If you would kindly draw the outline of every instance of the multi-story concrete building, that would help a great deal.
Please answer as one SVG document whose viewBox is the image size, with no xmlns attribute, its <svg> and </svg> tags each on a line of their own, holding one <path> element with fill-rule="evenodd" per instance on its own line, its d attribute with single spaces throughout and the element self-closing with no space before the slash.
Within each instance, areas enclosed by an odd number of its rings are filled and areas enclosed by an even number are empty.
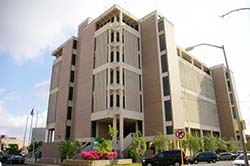
<svg viewBox="0 0 250 166">
<path fill-rule="evenodd" d="M 115 5 L 93 20 L 89 18 L 78 26 L 78 37 L 73 37 L 55 50 L 52 54 L 56 58 L 53 65 L 51 83 L 47 124 L 48 133 L 47 138 L 47 143 L 68 139 L 76 139 L 83 142 L 90 141 L 93 137 L 102 136 L 107 137 L 108 125 L 110 124 L 120 132 L 116 139 L 118 149 L 122 151 L 128 147 L 131 140 L 131 134 L 138 130 L 142 132 L 145 137 L 150 138 L 158 132 L 168 135 L 171 139 L 175 139 L 174 134 L 175 129 L 183 128 L 195 135 L 201 136 L 211 134 L 224 136 L 228 138 L 237 138 L 237 125 L 235 121 L 234 110 L 230 100 L 230 89 L 236 86 L 228 84 L 224 66 L 208 67 L 177 46 L 175 41 L 173 24 L 156 10 L 143 18 L 138 19 L 120 7 Z"/>
</svg>

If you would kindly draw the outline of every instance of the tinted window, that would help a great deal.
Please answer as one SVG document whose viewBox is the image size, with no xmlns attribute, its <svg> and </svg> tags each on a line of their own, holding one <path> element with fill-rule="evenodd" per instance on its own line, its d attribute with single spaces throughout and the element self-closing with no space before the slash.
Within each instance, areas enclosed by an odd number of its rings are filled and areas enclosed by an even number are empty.
<svg viewBox="0 0 250 166">
<path fill-rule="evenodd" d="M 167 57 L 167 55 L 165 54 L 161 56 L 161 63 L 162 73 L 169 71 L 168 70 Z"/>
<path fill-rule="evenodd" d="M 160 51 L 162 51 L 166 49 L 166 43 L 165 38 L 165 34 L 161 34 L 159 37 L 160 47 Z"/>
<path fill-rule="evenodd" d="M 171 121 L 172 119 L 172 114 L 171 105 L 170 101 L 164 101 L 165 113 L 165 120 L 167 121 Z"/>
</svg>

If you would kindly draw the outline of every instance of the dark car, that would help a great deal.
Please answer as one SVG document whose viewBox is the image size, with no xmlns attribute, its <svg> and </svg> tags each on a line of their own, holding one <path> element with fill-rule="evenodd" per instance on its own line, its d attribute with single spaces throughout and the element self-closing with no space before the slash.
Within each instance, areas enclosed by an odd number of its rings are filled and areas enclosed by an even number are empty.
<svg viewBox="0 0 250 166">
<path fill-rule="evenodd" d="M 9 160 L 7 159 L 11 157 L 11 155 L 3 154 L 5 155 L 0 156 L 0 160 L 2 163 L 6 163 L 7 160 Z"/>
<path fill-rule="evenodd" d="M 215 152 L 205 151 L 206 152 L 202 152 L 198 153 L 193 157 L 188 160 L 189 163 L 193 164 L 193 163 L 197 164 L 199 162 L 206 162 L 210 163 L 211 162 L 215 163 L 217 159 L 217 154 L 216 156 Z"/>
<path fill-rule="evenodd" d="M 180 166 L 182 162 L 181 157 L 181 151 L 179 150 L 171 150 L 169 151 L 165 151 L 161 152 L 154 156 L 150 158 L 146 158 L 142 160 L 142 165 L 145 166 L 164 166 L 169 165 Z M 186 157 L 184 152 L 182 152 L 183 154 L 184 163 L 187 163 Z"/>
<path fill-rule="evenodd" d="M 221 153 L 219 156 L 219 160 L 235 160 L 237 156 L 238 155 L 228 152 L 224 152 L 226 153 Z"/>
<path fill-rule="evenodd" d="M 23 156 L 19 155 L 12 155 L 7 159 L 6 163 L 13 164 L 24 164 L 25 160 L 25 158 Z"/>
</svg>

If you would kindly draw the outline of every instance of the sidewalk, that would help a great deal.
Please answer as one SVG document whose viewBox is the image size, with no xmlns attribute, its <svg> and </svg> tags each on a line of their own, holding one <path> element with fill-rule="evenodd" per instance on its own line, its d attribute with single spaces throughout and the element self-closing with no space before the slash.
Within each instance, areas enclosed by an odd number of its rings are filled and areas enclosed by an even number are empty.
<svg viewBox="0 0 250 166">
<path fill-rule="evenodd" d="M 59 164 L 50 164 L 42 163 L 34 162 L 36 163 L 32 162 L 25 162 L 26 165 L 33 166 L 63 166 Z"/>
</svg>

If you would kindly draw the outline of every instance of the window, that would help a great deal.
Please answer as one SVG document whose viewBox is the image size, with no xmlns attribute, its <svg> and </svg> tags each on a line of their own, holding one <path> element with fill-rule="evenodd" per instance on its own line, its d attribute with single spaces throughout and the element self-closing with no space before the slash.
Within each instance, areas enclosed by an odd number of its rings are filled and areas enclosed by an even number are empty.
<svg viewBox="0 0 250 166">
<path fill-rule="evenodd" d="M 169 134 L 173 134 L 173 127 L 171 126 L 167 126 L 166 129 L 166 133 Z"/>
<path fill-rule="evenodd" d="M 120 107 L 120 96 L 118 95 L 116 95 L 116 107 Z"/>
<path fill-rule="evenodd" d="M 230 94 L 230 100 L 232 105 L 234 105 L 233 96 L 231 92 Z"/>
<path fill-rule="evenodd" d="M 67 112 L 67 120 L 71 120 L 72 116 L 72 108 L 73 107 L 69 106 Z"/>
<path fill-rule="evenodd" d="M 231 86 L 230 81 L 227 81 L 228 89 L 230 92 L 231 90 Z"/>
<path fill-rule="evenodd" d="M 164 31 L 164 22 L 162 21 L 161 20 L 158 24 L 158 32 L 162 31 L 163 29 Z"/>
<path fill-rule="evenodd" d="M 75 40 L 73 40 L 73 48 L 76 49 L 77 49 L 77 41 Z"/>
<path fill-rule="evenodd" d="M 116 73 L 116 83 L 119 84 L 120 82 L 120 77 L 119 70 L 117 70 Z"/>
<path fill-rule="evenodd" d="M 140 60 L 141 62 L 140 58 L 140 54 L 138 54 L 138 66 L 139 70 L 141 67 L 141 63 Z"/>
<path fill-rule="evenodd" d="M 110 107 L 113 107 L 113 95 L 110 95 Z"/>
<path fill-rule="evenodd" d="M 114 32 L 112 30 L 111 35 L 111 42 L 115 41 L 114 40 Z"/>
<path fill-rule="evenodd" d="M 164 101 L 165 115 L 165 120 L 167 121 L 171 121 L 172 119 L 172 114 L 171 105 L 170 101 Z"/>
<path fill-rule="evenodd" d="M 114 60 L 114 52 L 112 50 L 110 60 L 112 63 Z"/>
<path fill-rule="evenodd" d="M 166 96 L 170 95 L 169 82 L 168 76 L 164 76 L 166 77 L 163 77 L 163 95 Z"/>
<path fill-rule="evenodd" d="M 232 110 L 233 118 L 236 119 L 237 119 L 236 111 L 234 106 L 233 105 Z"/>
<path fill-rule="evenodd" d="M 120 33 L 118 31 L 116 34 L 116 41 L 119 42 L 120 37 Z"/>
<path fill-rule="evenodd" d="M 114 73 L 112 69 L 111 68 L 110 75 L 110 83 L 113 84 L 114 76 L 113 77 Z"/>
<path fill-rule="evenodd" d="M 165 38 L 165 34 L 161 34 L 159 37 L 160 47 L 160 51 L 162 51 L 166 49 L 166 43 Z"/>
<path fill-rule="evenodd" d="M 71 71 L 70 76 L 70 82 L 74 82 L 74 76 L 75 72 L 73 71 Z"/>
<path fill-rule="evenodd" d="M 123 76 L 122 74 L 123 79 L 122 82 L 123 80 L 123 85 L 125 85 L 125 69 L 122 69 L 122 72 Z"/>
<path fill-rule="evenodd" d="M 138 51 L 140 51 L 140 38 L 137 38 L 138 47 Z"/>
<path fill-rule="evenodd" d="M 116 52 L 116 58 L 117 56 L 116 61 L 119 62 L 120 60 L 120 58 L 119 51 Z"/>
<path fill-rule="evenodd" d="M 66 126 L 66 132 L 65 136 L 66 140 L 70 139 L 71 129 L 71 127 L 70 126 Z"/>
<path fill-rule="evenodd" d="M 141 75 L 139 75 L 139 89 L 141 92 Z"/>
<path fill-rule="evenodd" d="M 71 64 L 74 65 L 76 64 L 76 55 L 74 54 L 72 54 L 72 59 Z"/>
<path fill-rule="evenodd" d="M 167 55 L 165 54 L 161 56 L 161 63 L 162 73 L 169 71 L 168 70 L 167 57 Z"/>
<path fill-rule="evenodd" d="M 73 87 L 70 87 L 69 90 L 69 98 L 68 96 L 69 100 L 73 100 Z"/>
<path fill-rule="evenodd" d="M 123 107 L 125 110 L 125 91 L 123 91 Z"/>
<path fill-rule="evenodd" d="M 140 112 L 142 112 L 142 95 L 140 95 Z"/>
</svg>

